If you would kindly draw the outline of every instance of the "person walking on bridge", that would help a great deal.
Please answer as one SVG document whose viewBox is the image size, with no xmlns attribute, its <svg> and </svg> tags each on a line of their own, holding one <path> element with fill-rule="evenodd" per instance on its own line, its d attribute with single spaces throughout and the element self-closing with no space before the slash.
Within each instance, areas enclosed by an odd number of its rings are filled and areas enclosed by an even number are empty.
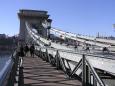
<svg viewBox="0 0 115 86">
<path fill-rule="evenodd" d="M 22 62 L 23 64 L 23 58 L 25 54 L 24 53 L 24 48 L 22 44 L 21 45 L 19 48 L 19 59 L 20 67 L 24 66 L 23 65 Z"/>
<path fill-rule="evenodd" d="M 103 50 L 103 55 L 105 52 L 110 53 L 109 49 L 107 47 L 103 47 L 102 52 Z"/>
<path fill-rule="evenodd" d="M 76 43 L 74 47 L 75 51 L 78 51 L 78 45 Z"/>
<path fill-rule="evenodd" d="M 29 49 L 28 45 L 26 44 L 24 48 L 25 54 L 25 56 L 27 56 Z"/>
<path fill-rule="evenodd" d="M 33 57 L 34 59 L 35 47 L 33 43 L 30 47 L 30 51 L 31 57 Z"/>
<path fill-rule="evenodd" d="M 89 51 L 90 53 L 90 49 L 88 44 L 86 44 L 86 48 L 85 51 L 88 52 Z"/>
<path fill-rule="evenodd" d="M 24 49 L 23 45 L 20 46 L 19 55 L 20 57 L 24 57 Z"/>
</svg>

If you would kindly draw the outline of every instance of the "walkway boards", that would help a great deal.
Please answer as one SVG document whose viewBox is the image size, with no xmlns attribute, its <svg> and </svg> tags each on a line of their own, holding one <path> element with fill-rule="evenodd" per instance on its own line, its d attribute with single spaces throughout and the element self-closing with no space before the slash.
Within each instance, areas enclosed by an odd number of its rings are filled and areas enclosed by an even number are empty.
<svg viewBox="0 0 115 86">
<path fill-rule="evenodd" d="M 24 67 L 23 71 L 24 73 L 24 86 L 81 86 L 81 82 L 77 80 L 70 80 L 67 78 L 66 77 L 64 73 L 60 70 L 56 70 L 56 67 L 51 66 L 50 64 L 44 61 L 40 58 L 36 57 L 35 58 L 29 57 L 24 57 L 23 65 Z"/>
</svg>

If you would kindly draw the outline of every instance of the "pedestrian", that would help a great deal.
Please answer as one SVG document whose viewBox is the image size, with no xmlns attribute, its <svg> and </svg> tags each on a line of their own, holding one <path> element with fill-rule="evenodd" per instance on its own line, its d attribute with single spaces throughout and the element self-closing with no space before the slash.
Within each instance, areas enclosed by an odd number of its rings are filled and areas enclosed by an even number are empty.
<svg viewBox="0 0 115 86">
<path fill-rule="evenodd" d="M 103 50 L 103 53 L 107 52 L 108 54 L 110 52 L 108 48 L 107 47 L 103 47 L 102 52 Z"/>
<path fill-rule="evenodd" d="M 30 47 L 30 53 L 33 58 L 34 58 L 35 48 L 33 43 Z"/>
<path fill-rule="evenodd" d="M 20 49 L 19 54 L 19 59 L 20 67 L 24 66 L 23 65 L 22 63 L 23 63 L 24 52 L 24 48 L 22 44 L 19 49 Z"/>
<path fill-rule="evenodd" d="M 22 44 L 20 47 L 19 56 L 24 57 L 24 49 Z"/>
<path fill-rule="evenodd" d="M 89 46 L 86 46 L 85 52 L 86 50 L 86 52 L 89 51 L 90 53 L 90 49 Z"/>
<path fill-rule="evenodd" d="M 51 42 L 49 42 L 49 46 L 51 46 Z"/>
<path fill-rule="evenodd" d="M 78 45 L 74 44 L 76 45 L 74 47 L 75 51 L 78 50 Z"/>
<path fill-rule="evenodd" d="M 25 54 L 26 57 L 29 51 L 29 48 L 27 44 L 26 44 L 24 48 Z"/>
</svg>

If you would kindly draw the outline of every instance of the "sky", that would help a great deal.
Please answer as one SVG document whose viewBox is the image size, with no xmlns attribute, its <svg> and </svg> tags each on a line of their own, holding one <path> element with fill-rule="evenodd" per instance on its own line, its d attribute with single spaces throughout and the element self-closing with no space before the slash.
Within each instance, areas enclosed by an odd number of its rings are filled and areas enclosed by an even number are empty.
<svg viewBox="0 0 115 86">
<path fill-rule="evenodd" d="M 24 9 L 39 10 L 43 10 L 48 11 L 48 13 L 53 21 L 52 22 L 52 27 L 55 27 L 68 32 L 76 33 L 93 36 L 97 35 L 98 31 L 102 36 L 108 36 L 112 35 L 115 36 L 115 31 L 113 27 L 113 24 L 115 24 L 115 0 L 0 0 L 0 34 L 2 34 L 4 33 L 11 36 L 19 33 L 19 28 L 20 22 L 17 15 L 20 9 Z"/>
</svg>

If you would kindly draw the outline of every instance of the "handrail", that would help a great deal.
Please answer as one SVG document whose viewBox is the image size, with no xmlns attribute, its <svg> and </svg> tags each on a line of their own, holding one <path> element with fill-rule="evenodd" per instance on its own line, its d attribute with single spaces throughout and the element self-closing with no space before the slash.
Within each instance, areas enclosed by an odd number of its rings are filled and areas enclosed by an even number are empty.
<svg viewBox="0 0 115 86">
<path fill-rule="evenodd" d="M 75 52 L 70 50 L 58 49 L 49 47 L 44 47 L 36 46 L 43 49 L 46 49 L 47 48 L 47 49 L 56 51 L 57 50 L 62 52 L 73 53 L 71 54 L 76 54 L 79 55 L 77 54 L 82 55 L 85 53 Z M 115 60 L 114 58 L 105 58 L 104 56 L 100 56 L 91 54 L 85 54 L 88 56 L 93 56 L 94 57 L 106 59 Z"/>
<path fill-rule="evenodd" d="M 86 77 L 87 79 L 86 74 L 86 67 L 84 66 L 88 66 L 90 70 L 93 75 L 93 76 L 95 79 L 96 83 L 97 83 L 101 86 L 105 86 L 105 85 L 102 80 L 101 80 L 96 72 L 90 63 L 87 59 L 88 58 L 85 58 L 84 54 L 82 58 L 83 59 L 81 59 L 77 65 L 76 65 L 74 69 L 69 72 L 66 68 L 67 68 L 65 64 L 65 61 L 62 60 L 66 58 L 64 58 L 60 57 L 60 51 L 59 53 L 57 49 L 56 52 L 55 56 L 57 56 L 52 59 L 55 59 L 56 62 L 55 63 L 58 70 L 60 67 L 61 66 L 65 74 L 69 76 L 70 77 L 80 68 L 81 64 L 83 65 L 83 69 L 82 72 L 85 72 L 81 75 L 83 76 L 82 80 L 83 80 L 82 84 L 84 84 L 81 86 L 93 85 L 94 86 L 94 85 L 95 84 L 95 86 L 97 86 L 97 85 L 98 84 L 93 83 L 89 83 L 88 80 L 86 84 Z M 43 51 L 41 50 L 42 48 L 40 48 L 39 51 L 40 49 L 40 54 L 42 55 L 39 55 L 43 57 L 41 58 L 45 58 L 47 60 L 48 57 L 44 57 L 43 53 L 45 53 L 45 51 Z M 48 53 L 47 49 L 48 51 L 50 48 L 43 48 L 44 49 L 46 49 L 46 50 L 47 53 L 45 54 L 49 54 Z M 69 63 L 68 66 L 70 67 Z M 72 69 L 71 67 L 70 69 Z M 70 73 L 72 74 L 69 74 Z"/>
<path fill-rule="evenodd" d="M 4 67 L 0 73 L 0 86 L 4 86 L 6 84 L 6 80 L 11 70 L 13 63 L 11 59 L 9 59 Z"/>
<path fill-rule="evenodd" d="M 52 30 L 59 33 L 64 35 L 67 36 L 67 35 L 72 38 L 73 38 L 73 37 L 77 39 L 78 38 L 86 40 L 89 39 L 87 40 L 94 41 L 96 38 L 96 41 L 105 42 L 113 44 L 115 43 L 115 40 L 112 40 L 108 39 L 110 40 L 106 39 L 99 38 L 87 36 L 74 34 L 73 33 L 69 33 L 64 31 L 53 28 L 50 29 Z"/>
<path fill-rule="evenodd" d="M 6 64 L 0 73 L 0 86 L 6 86 L 7 85 L 9 81 L 7 80 L 11 77 L 9 76 L 15 77 L 11 75 L 10 75 L 13 69 L 12 69 L 14 65 L 15 62 L 14 61 L 16 58 L 15 59 L 16 53 L 15 51 L 10 57 L 10 58 L 6 63 Z M 13 81 L 13 80 L 12 79 L 12 81 Z"/>
</svg>

